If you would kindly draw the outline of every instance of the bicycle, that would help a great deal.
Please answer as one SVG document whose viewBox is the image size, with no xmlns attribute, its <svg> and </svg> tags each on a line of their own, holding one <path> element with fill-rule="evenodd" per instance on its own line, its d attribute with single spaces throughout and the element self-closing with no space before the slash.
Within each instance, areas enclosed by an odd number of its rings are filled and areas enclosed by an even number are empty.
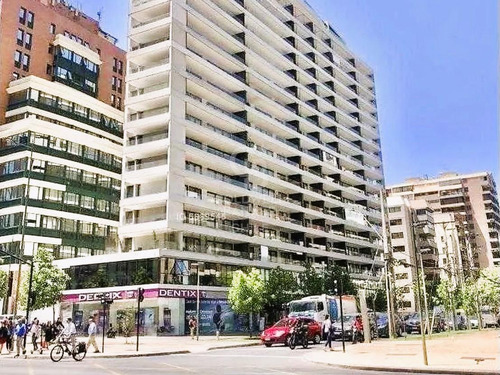
<svg viewBox="0 0 500 375">
<path fill-rule="evenodd" d="M 73 357 L 74 361 L 82 361 L 85 357 L 87 352 L 86 343 L 82 342 L 77 343 L 77 344 L 73 350 L 70 350 L 69 343 L 70 345 L 69 338 L 67 335 L 60 334 L 57 338 L 55 346 L 51 349 L 50 353 L 50 357 L 53 362 L 59 362 L 63 357 L 65 353 Z"/>
</svg>

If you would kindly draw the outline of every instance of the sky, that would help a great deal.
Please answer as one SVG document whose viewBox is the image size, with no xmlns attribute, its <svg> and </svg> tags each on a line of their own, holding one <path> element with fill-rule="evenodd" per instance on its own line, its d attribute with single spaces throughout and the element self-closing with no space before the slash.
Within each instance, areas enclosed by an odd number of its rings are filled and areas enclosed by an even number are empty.
<svg viewBox="0 0 500 375">
<path fill-rule="evenodd" d="M 498 82 L 498 1 L 486 0 L 475 2 L 457 0 L 307 0 L 311 7 L 341 35 L 352 52 L 374 69 L 379 120 L 386 185 L 397 184 L 410 177 L 433 177 L 443 172 L 452 171 L 467 173 L 483 171 L 492 172 L 499 185 Z M 120 39 L 119 46 L 126 48 L 128 0 L 86 0 L 80 2 L 84 12 L 96 18 L 97 11 L 102 9 L 101 27 Z"/>
</svg>

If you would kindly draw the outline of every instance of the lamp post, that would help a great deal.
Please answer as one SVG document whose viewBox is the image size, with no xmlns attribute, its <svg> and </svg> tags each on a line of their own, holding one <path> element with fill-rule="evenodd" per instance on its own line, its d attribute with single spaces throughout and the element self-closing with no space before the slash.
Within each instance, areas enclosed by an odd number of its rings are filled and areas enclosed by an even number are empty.
<svg viewBox="0 0 500 375">
<path fill-rule="evenodd" d="M 199 341 L 199 335 L 200 315 L 200 273 L 204 271 L 200 271 L 200 267 L 204 266 L 204 262 L 194 262 L 190 264 L 192 265 L 190 266 L 195 266 L 197 269 L 197 289 L 196 314 L 197 323 L 196 326 L 196 340 Z"/>
<path fill-rule="evenodd" d="M 416 220 L 412 220 L 411 227 L 412 227 L 413 241 L 415 249 L 415 253 L 420 259 L 420 269 L 417 265 L 417 287 L 418 291 L 419 311 L 421 323 L 422 348 L 423 354 L 424 365 L 428 366 L 428 358 L 427 351 L 425 330 L 427 326 L 427 318 L 425 326 L 423 325 L 424 317 L 422 309 L 422 298 L 421 296 L 422 292 L 420 283 L 421 283 L 419 272 L 420 271 L 422 279 L 424 291 L 424 300 L 426 315 L 427 313 L 427 302 L 425 294 L 425 278 L 423 266 L 422 254 L 421 254 L 416 235 L 415 227 L 422 224 L 417 222 Z M 414 219 L 414 214 L 412 211 L 412 219 Z"/>
<path fill-rule="evenodd" d="M 344 328 L 343 309 L 342 297 L 343 293 L 343 287 L 342 276 L 339 281 L 340 290 L 339 291 L 340 312 L 341 326 L 341 335 L 343 352 L 345 353 L 345 347 Z M 337 280 L 334 280 L 335 288 L 335 292 L 337 292 Z"/>
<path fill-rule="evenodd" d="M 101 301 L 100 301 L 103 306 L 104 313 L 103 318 L 103 328 L 102 347 L 102 353 L 104 353 L 104 346 L 105 336 L 106 328 L 105 330 L 106 324 L 106 306 L 108 306 L 112 304 L 113 303 L 113 299 L 102 294 L 101 297 Z M 108 310 L 109 312 L 109 307 Z"/>
</svg>

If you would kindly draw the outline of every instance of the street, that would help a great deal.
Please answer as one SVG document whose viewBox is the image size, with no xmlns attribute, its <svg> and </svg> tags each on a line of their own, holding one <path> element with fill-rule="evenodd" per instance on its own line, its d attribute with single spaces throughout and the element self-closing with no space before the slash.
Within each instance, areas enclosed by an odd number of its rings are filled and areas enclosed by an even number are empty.
<svg viewBox="0 0 500 375">
<path fill-rule="evenodd" d="M 53 363 L 49 358 L 43 359 L 14 359 L 1 356 L 2 373 L 12 375 L 41 375 L 66 374 L 77 375 L 90 374 L 133 375 L 178 374 L 230 375 L 277 374 L 299 375 L 314 374 L 330 374 L 348 375 L 369 374 L 380 375 L 393 373 L 341 369 L 331 366 L 315 364 L 306 360 L 303 356 L 314 351 L 319 351 L 323 350 L 323 345 L 316 345 L 306 349 L 298 348 L 292 351 L 287 347 L 281 346 L 266 348 L 261 346 L 218 350 L 198 353 L 160 356 L 108 359 L 87 358 L 80 362 L 76 362 L 67 356 L 60 363 Z"/>
</svg>

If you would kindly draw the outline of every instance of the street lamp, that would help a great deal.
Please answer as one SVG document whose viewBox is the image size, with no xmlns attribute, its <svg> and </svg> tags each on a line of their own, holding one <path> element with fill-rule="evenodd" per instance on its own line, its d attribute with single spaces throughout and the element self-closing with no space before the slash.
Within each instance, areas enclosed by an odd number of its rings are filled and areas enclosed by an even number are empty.
<svg viewBox="0 0 500 375">
<path fill-rule="evenodd" d="M 202 262 L 193 262 L 192 264 L 191 262 L 191 266 L 195 266 L 197 269 L 197 292 L 196 313 L 197 320 L 196 329 L 196 340 L 199 341 L 199 335 L 200 315 L 200 276 L 203 272 L 204 271 L 200 271 L 200 267 L 204 267 L 204 263 Z"/>
<path fill-rule="evenodd" d="M 425 326 L 423 325 L 424 319 L 422 308 L 422 292 L 420 283 L 421 283 L 419 272 L 420 269 L 423 285 L 424 298 L 425 310 L 426 314 L 428 313 L 427 308 L 427 302 L 425 288 L 425 277 L 424 273 L 422 255 L 418 243 L 416 235 L 415 227 L 420 226 L 425 223 L 420 223 L 415 220 L 412 220 L 411 227 L 412 227 L 413 241 L 415 249 L 415 253 L 420 259 L 420 267 L 421 268 L 417 267 L 417 284 L 419 305 L 420 321 L 422 340 L 422 345 L 424 365 L 428 366 L 428 357 L 427 352 L 425 330 L 427 327 L 427 318 L 425 321 Z M 414 216 L 412 211 L 412 218 Z"/>
<path fill-rule="evenodd" d="M 103 316 L 103 328 L 102 347 L 102 353 L 104 353 L 104 346 L 105 334 L 106 328 L 105 330 L 106 324 L 106 306 L 112 305 L 111 304 L 114 302 L 112 298 L 104 295 L 105 294 L 101 294 L 101 299 L 100 301 L 103 306 L 104 313 Z M 108 311 L 109 311 L 109 307 L 108 306 Z"/>
</svg>

